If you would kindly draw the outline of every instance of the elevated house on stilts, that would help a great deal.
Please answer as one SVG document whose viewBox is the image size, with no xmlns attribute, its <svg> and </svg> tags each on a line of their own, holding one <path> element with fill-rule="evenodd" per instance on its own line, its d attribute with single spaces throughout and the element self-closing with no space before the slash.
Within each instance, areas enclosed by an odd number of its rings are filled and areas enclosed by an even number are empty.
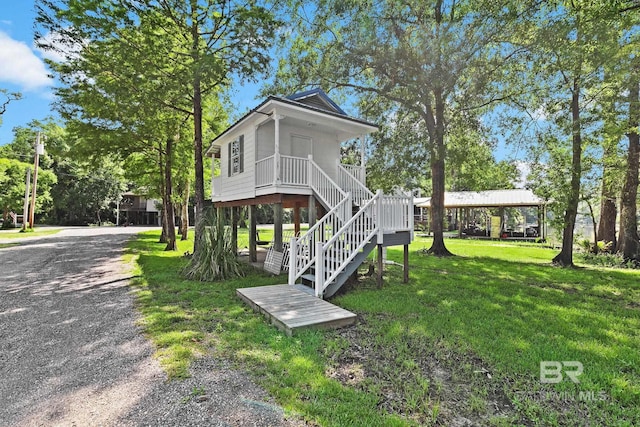
<svg viewBox="0 0 640 427">
<path fill-rule="evenodd" d="M 256 205 L 270 204 L 274 206 L 274 250 L 287 253 L 284 269 L 289 271 L 287 289 L 322 299 L 332 296 L 374 249 L 395 245 L 408 245 L 413 237 L 413 199 L 411 195 L 384 195 L 382 191 L 372 192 L 366 187 L 364 138 L 379 128 L 374 124 L 349 116 L 321 90 L 317 89 L 285 97 L 270 96 L 217 137 L 206 153 L 212 157 L 212 199 L 214 206 L 232 208 L 249 206 L 250 237 L 249 248 L 251 261 L 256 259 Z M 341 143 L 358 139 L 361 144 L 361 161 L 359 165 L 341 164 Z M 284 208 L 292 208 L 296 236 L 287 241 L 283 240 L 282 213 Z M 309 230 L 300 233 L 300 211 L 308 208 Z M 262 300 L 278 292 L 283 288 L 259 289 Z M 256 308 L 256 302 L 239 290 L 239 295 Z M 232 218 L 237 218 L 236 209 L 232 209 Z M 282 296 L 282 304 L 286 304 L 287 296 Z"/>
</svg>

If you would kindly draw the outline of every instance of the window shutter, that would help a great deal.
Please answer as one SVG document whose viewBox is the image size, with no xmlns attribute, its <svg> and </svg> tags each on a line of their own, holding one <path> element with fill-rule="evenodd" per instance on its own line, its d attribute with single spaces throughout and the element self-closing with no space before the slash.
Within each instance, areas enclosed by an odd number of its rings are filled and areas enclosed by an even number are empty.
<svg viewBox="0 0 640 427">
<path fill-rule="evenodd" d="M 229 178 L 232 174 L 232 143 L 229 143 L 228 146 L 228 176 Z"/>
<path fill-rule="evenodd" d="M 241 174 L 244 170 L 244 135 L 239 136 L 239 150 L 240 172 Z"/>
</svg>

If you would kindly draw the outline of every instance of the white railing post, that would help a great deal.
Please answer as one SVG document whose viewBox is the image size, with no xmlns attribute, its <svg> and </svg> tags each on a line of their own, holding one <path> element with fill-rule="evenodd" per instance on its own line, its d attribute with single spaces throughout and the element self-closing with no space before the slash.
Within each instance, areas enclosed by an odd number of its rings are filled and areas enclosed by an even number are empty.
<svg viewBox="0 0 640 427">
<path fill-rule="evenodd" d="M 313 170 L 312 161 L 313 163 L 313 158 L 312 154 L 309 154 L 308 157 L 307 167 L 308 181 L 308 186 L 312 188 L 313 188 L 314 183 L 312 174 Z"/>
<path fill-rule="evenodd" d="M 409 226 L 410 236 L 411 241 L 413 241 L 414 237 L 414 222 L 415 220 L 414 215 L 414 211 L 413 196 L 411 195 L 409 196 L 408 197 L 408 205 L 407 209 Z"/>
<path fill-rule="evenodd" d="M 296 277 L 297 263 L 297 241 L 295 237 L 290 238 L 290 245 L 289 252 L 290 250 L 289 260 L 289 264 L 288 281 L 291 286 L 295 284 Z"/>
<path fill-rule="evenodd" d="M 280 121 L 283 117 L 276 113 L 274 116 L 275 131 L 274 154 L 274 184 L 277 185 L 280 183 L 280 170 L 281 166 L 280 161 Z"/>
<path fill-rule="evenodd" d="M 383 202 L 384 199 L 382 190 L 378 189 L 376 193 L 377 199 L 377 206 L 376 219 L 378 231 L 377 240 L 377 244 L 382 244 L 384 240 L 384 228 L 383 213 L 384 209 Z"/>
<path fill-rule="evenodd" d="M 321 298 L 323 292 L 324 282 L 324 257 L 323 242 L 316 242 L 316 251 L 315 274 L 315 297 Z"/>
</svg>

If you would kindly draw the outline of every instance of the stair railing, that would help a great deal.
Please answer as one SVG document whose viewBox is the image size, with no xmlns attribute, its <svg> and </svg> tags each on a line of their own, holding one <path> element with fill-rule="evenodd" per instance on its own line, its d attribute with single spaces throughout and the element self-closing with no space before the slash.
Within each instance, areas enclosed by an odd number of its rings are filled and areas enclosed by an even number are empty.
<svg viewBox="0 0 640 427">
<path fill-rule="evenodd" d="M 309 157 L 309 185 L 324 205 L 330 210 L 336 206 L 348 196 L 347 192 L 342 190 L 339 185 L 332 180 L 313 160 L 311 154 Z M 351 216 L 351 205 L 345 206 L 339 211 L 337 213 L 342 222 L 346 222 Z"/>
<path fill-rule="evenodd" d="M 338 230 L 342 227 L 343 222 L 341 218 L 344 213 L 345 209 L 351 209 L 351 197 L 347 193 L 346 197 L 317 222 L 304 234 L 298 238 L 293 238 L 290 240 L 289 255 L 289 284 L 293 285 L 302 275 L 316 260 L 315 252 L 317 242 L 323 242 L 333 237 Z M 342 215 L 338 214 L 342 211 Z"/>
<path fill-rule="evenodd" d="M 360 165 L 342 164 L 338 159 L 338 163 L 342 165 L 347 172 L 358 180 L 364 185 L 366 185 L 366 169 L 364 166 Z"/>
<path fill-rule="evenodd" d="M 352 193 L 353 202 L 359 206 L 362 206 L 366 201 L 371 199 L 375 195 L 343 165 L 338 162 L 337 167 L 337 173 L 338 171 L 337 179 L 338 183 L 343 190 Z"/>
<path fill-rule="evenodd" d="M 368 243 L 377 235 L 377 242 L 382 243 L 382 237 L 379 222 L 375 219 L 381 217 L 382 199 L 382 192 L 378 191 L 375 196 L 366 202 L 354 216 L 348 221 L 325 243 L 316 241 L 315 260 L 315 295 L 321 298 L 327 286 L 343 271 L 345 267 L 358 253 Z"/>
</svg>

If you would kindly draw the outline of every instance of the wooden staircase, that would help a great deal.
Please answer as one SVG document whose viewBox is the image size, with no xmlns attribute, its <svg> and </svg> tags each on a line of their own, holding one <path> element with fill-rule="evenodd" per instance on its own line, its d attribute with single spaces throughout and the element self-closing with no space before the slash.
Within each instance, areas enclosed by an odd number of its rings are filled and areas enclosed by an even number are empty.
<svg viewBox="0 0 640 427">
<path fill-rule="evenodd" d="M 308 232 L 296 239 L 291 239 L 289 263 L 289 285 L 303 285 L 297 287 L 320 298 L 328 298 L 335 294 L 346 281 L 366 259 L 369 254 L 377 245 L 386 246 L 411 243 L 413 235 L 413 200 L 410 195 L 386 196 L 380 191 L 374 195 L 365 186 L 345 169 L 338 165 L 340 187 L 331 179 L 309 158 L 310 167 L 314 169 L 309 174 L 312 178 L 310 185 L 317 197 L 328 211 Z"/>
</svg>

